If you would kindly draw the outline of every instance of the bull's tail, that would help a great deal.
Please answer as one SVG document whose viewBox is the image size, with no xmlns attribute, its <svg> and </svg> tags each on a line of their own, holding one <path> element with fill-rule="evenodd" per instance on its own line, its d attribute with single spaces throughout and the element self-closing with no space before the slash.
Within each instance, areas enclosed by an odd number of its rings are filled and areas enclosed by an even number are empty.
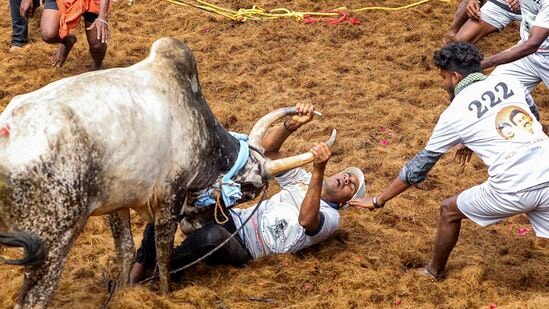
<svg viewBox="0 0 549 309">
<path fill-rule="evenodd" d="M 0 232 L 0 243 L 10 247 L 22 247 L 26 254 L 20 259 L 8 259 L 0 255 L 0 262 L 12 265 L 22 265 L 27 266 L 39 264 L 44 261 L 46 255 L 45 252 L 45 248 L 43 242 L 39 238 L 22 231 L 16 231 L 12 232 Z"/>
</svg>

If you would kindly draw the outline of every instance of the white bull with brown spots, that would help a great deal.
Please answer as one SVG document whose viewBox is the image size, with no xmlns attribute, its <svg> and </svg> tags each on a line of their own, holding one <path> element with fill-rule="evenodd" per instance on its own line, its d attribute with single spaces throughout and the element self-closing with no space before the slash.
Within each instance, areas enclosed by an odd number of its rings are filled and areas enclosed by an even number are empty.
<svg viewBox="0 0 549 309">
<path fill-rule="evenodd" d="M 61 272 L 68 253 L 90 216 L 109 214 L 121 271 L 120 284 L 127 285 L 135 251 L 129 223 L 129 208 L 133 209 L 156 225 L 155 235 L 162 293 L 169 292 L 168 264 L 178 217 L 188 195 L 205 189 L 231 168 L 239 153 L 239 142 L 228 133 L 215 118 L 201 94 L 194 57 L 186 45 L 174 39 L 166 38 L 154 42 L 149 57 L 133 66 L 88 73 L 60 80 L 28 94 L 15 97 L 0 116 L 0 228 L 3 224 L 9 231 L 0 233 L 0 244 L 25 248 L 25 256 L 20 260 L 0 258 L 6 263 L 25 265 L 24 280 L 16 306 L 27 308 L 46 307 L 58 285 Z M 261 153 L 260 141 L 267 128 L 276 120 L 295 111 L 290 108 L 276 111 L 262 118 L 252 129 L 249 142 L 257 151 L 251 151 L 244 167 L 233 179 L 242 185 L 243 197 L 239 202 L 256 197 L 269 176 L 312 161 L 312 153 L 275 161 L 265 160 Z"/>
</svg>

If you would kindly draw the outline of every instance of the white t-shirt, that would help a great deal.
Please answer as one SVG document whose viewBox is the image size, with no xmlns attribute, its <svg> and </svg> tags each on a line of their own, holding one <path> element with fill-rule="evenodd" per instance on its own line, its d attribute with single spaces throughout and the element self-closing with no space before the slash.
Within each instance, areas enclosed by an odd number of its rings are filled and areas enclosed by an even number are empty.
<svg viewBox="0 0 549 309">
<path fill-rule="evenodd" d="M 276 178 L 282 189 L 281 191 L 262 203 L 259 209 L 242 230 L 240 234 L 252 256 L 256 258 L 277 253 L 296 252 L 302 249 L 325 240 L 337 230 L 340 218 L 338 211 L 321 200 L 320 205 L 320 210 L 323 221 L 319 230 L 312 236 L 308 235 L 298 221 L 301 204 L 306 194 L 311 175 L 300 167 L 289 171 Z M 231 212 L 237 228 L 245 221 L 256 206 L 245 209 L 233 208 Z"/>
<path fill-rule="evenodd" d="M 543 133 L 541 125 L 532 114 L 526 101 L 529 96 L 522 85 L 516 80 L 503 75 L 495 76 L 491 75 L 486 80 L 475 82 L 462 90 L 454 99 L 449 106 L 441 115 L 425 150 L 441 153 L 445 153 L 454 145 L 462 143 L 477 154 L 488 167 L 489 181 L 495 190 L 501 192 L 514 192 L 534 186 L 549 181 L 549 138 Z"/>
<path fill-rule="evenodd" d="M 520 0 L 521 11 L 522 19 L 520 28 L 520 32 L 521 40 L 519 43 L 523 43 L 529 39 L 532 29 L 535 26 L 545 28 L 549 28 L 549 0 Z M 545 53 L 549 53 L 549 38 L 543 42 L 537 52 Z"/>
</svg>

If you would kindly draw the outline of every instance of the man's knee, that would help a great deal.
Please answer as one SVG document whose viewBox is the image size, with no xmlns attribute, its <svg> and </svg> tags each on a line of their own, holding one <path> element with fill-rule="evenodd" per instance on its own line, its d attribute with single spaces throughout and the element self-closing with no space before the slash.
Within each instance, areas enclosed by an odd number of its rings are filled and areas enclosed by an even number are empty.
<svg viewBox="0 0 549 309">
<path fill-rule="evenodd" d="M 204 242 L 209 245 L 213 246 L 217 246 L 225 240 L 231 235 L 226 229 L 219 225 L 215 224 L 211 224 L 207 226 L 207 233 L 204 233 Z"/>
<path fill-rule="evenodd" d="M 453 197 L 445 199 L 441 202 L 440 211 L 440 220 L 443 222 L 450 223 L 459 220 L 463 219 L 463 214 L 459 210 L 457 206 L 457 197 Z"/>
<path fill-rule="evenodd" d="M 58 43 L 59 39 L 59 36 L 57 31 L 54 30 L 56 29 L 50 29 L 44 28 L 40 30 L 41 34 L 41 37 L 43 41 L 50 44 L 57 43 Z"/>
</svg>

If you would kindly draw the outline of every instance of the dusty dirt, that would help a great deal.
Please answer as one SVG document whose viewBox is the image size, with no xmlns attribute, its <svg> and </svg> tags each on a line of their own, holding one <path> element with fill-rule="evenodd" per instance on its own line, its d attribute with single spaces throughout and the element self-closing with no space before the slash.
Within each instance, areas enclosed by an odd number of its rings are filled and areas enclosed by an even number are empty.
<svg viewBox="0 0 549 309">
<path fill-rule="evenodd" d="M 449 4 L 437 1 L 399 12 L 369 12 L 356 14 L 362 24 L 329 26 L 323 22 L 309 25 L 293 20 L 235 23 L 217 15 L 160 1 L 137 0 L 131 7 L 125 1 L 115 2 L 110 21 L 113 32 L 105 62 L 105 68 L 128 66 L 145 58 L 152 42 L 160 37 L 171 36 L 185 40 L 196 56 L 204 94 L 217 117 L 231 130 L 248 132 L 259 117 L 274 108 L 293 105 L 297 102 L 314 103 L 326 116 L 305 127 L 286 143 L 290 153 L 306 150 L 315 141 L 326 138 L 332 126 L 339 129 L 339 135 L 328 170 L 331 174 L 352 164 L 359 167 L 366 173 L 368 194 L 380 192 L 397 174 L 403 164 L 424 146 L 439 115 L 447 105 L 448 97 L 440 86 L 440 79 L 431 56 L 439 46 L 457 6 L 456 0 Z M 389 202 L 384 209 L 373 212 L 350 209 L 342 211 L 342 228 L 332 239 L 295 255 L 282 255 L 261 259 L 244 268 L 200 266 L 188 271 L 169 296 L 160 296 L 157 283 L 115 292 L 110 308 L 206 308 L 290 307 L 294 308 L 433 307 L 459 308 L 484 307 L 540 308 L 549 305 L 549 242 L 536 238 L 531 230 L 522 237 L 517 230 L 522 227 L 530 227 L 525 216 L 518 216 L 486 228 L 464 221 L 460 239 L 448 263 L 448 279 L 438 283 L 419 277 L 407 269 L 425 264 L 429 259 L 441 200 L 485 180 L 486 170 L 478 157 L 463 168 L 454 162 L 452 151 L 437 164 L 426 182 Z M 79 39 L 64 68 L 56 69 L 48 65 L 56 47 L 41 42 L 38 31 L 40 10 L 31 22 L 30 35 L 34 44 L 16 56 L 7 53 L 11 31 L 7 1 L 0 4 L 4 16 L 0 22 L 0 104 L 3 108 L 16 95 L 32 91 L 58 79 L 87 71 L 91 63 L 82 27 L 76 31 Z M 101 218 L 92 218 L 70 254 L 59 288 L 51 304 L 52 308 L 97 308 L 107 294 L 100 275 L 116 278 L 115 254 L 110 233 Z M 374 5 L 397 6 L 410 1 L 353 0 L 341 1 L 233 1 L 215 2 L 229 8 L 249 7 L 254 4 L 267 8 L 287 7 L 296 10 L 318 11 L 341 6 L 356 8 Z M 22 281 L 22 269 L 3 265 L 0 269 L 2 288 L 0 307 L 12 307 Z M 487 56 L 511 46 L 518 39 L 518 27 L 514 25 L 501 34 L 495 34 L 478 44 Z M 534 93 L 544 121 L 549 123 L 549 93 L 543 84 Z M 140 242 L 144 221 L 134 215 L 133 222 L 135 240 Z"/>
</svg>

